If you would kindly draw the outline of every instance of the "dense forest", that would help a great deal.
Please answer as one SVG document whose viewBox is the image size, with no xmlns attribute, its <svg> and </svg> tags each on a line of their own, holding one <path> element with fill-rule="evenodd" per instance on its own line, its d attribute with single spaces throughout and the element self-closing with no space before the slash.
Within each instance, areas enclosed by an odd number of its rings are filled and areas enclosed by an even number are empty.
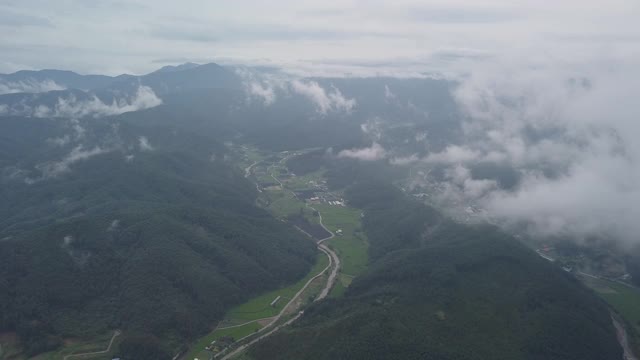
<svg viewBox="0 0 640 360">
<path fill-rule="evenodd" d="M 617 359 L 622 357 L 607 308 L 574 278 L 549 264 L 509 236 L 490 226 L 467 226 L 451 222 L 433 209 L 409 199 L 391 186 L 369 183 L 350 188 L 347 195 L 350 203 L 365 210 L 364 228 L 370 241 L 371 267 L 365 274 L 355 279 L 343 297 L 314 305 L 291 327 L 259 343 L 249 351 L 253 359 L 471 359 Z"/>
<path fill-rule="evenodd" d="M 123 120 L 92 120 L 83 123 L 83 147 L 57 145 L 47 140 L 65 131 L 49 120 L 5 118 L 0 121 L 0 161 L 13 166 L 12 174 L 4 174 L 0 188 L 0 323 L 0 331 L 17 331 L 27 356 L 57 348 L 64 337 L 89 337 L 118 328 L 136 336 L 125 344 L 124 349 L 148 348 L 157 339 L 183 342 L 207 331 L 231 305 L 237 304 L 260 292 L 287 284 L 305 275 L 315 259 L 315 245 L 305 237 L 255 205 L 256 189 L 233 164 L 225 161 L 224 147 L 210 139 L 169 127 L 140 126 Z"/>
</svg>

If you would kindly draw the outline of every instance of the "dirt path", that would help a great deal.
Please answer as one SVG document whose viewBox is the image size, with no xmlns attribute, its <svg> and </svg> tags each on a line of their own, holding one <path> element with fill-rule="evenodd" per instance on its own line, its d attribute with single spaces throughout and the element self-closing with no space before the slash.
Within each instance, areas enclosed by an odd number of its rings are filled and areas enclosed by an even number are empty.
<svg viewBox="0 0 640 360">
<path fill-rule="evenodd" d="M 105 354 L 111 351 L 111 348 L 116 337 L 120 335 L 122 331 L 118 330 L 115 330 L 113 335 L 110 341 L 108 346 L 106 350 L 101 351 L 85 353 L 77 354 L 73 354 L 67 355 L 62 359 L 67 360 L 72 358 L 81 357 L 92 356 L 96 355 Z"/>
<path fill-rule="evenodd" d="M 255 162 L 246 168 L 245 169 L 245 178 L 248 178 L 251 174 L 251 170 L 254 166 L 258 164 L 258 161 Z"/>
<path fill-rule="evenodd" d="M 267 318 L 262 318 L 249 321 L 241 324 L 228 326 L 224 327 L 216 327 L 215 331 L 216 330 L 222 330 L 236 328 L 240 327 L 256 322 L 262 322 L 270 320 L 274 318 L 275 317 L 265 317 Z M 271 321 L 267 322 L 270 323 L 270 322 Z"/>
</svg>

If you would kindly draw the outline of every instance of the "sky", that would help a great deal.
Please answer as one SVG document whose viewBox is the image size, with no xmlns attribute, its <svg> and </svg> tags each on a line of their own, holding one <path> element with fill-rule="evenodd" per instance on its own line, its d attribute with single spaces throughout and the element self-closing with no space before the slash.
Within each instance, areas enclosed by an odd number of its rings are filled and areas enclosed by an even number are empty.
<svg viewBox="0 0 640 360">
<path fill-rule="evenodd" d="M 294 72 L 357 75 L 443 73 L 456 70 L 461 62 L 486 59 L 494 56 L 547 57 L 566 62 L 605 55 L 621 58 L 636 57 L 640 51 L 640 3 L 636 0 L 611 0 L 606 2 L 589 0 L 540 1 L 536 0 L 436 0 L 424 1 L 406 0 L 384 1 L 375 0 L 269 1 L 247 0 L 225 1 L 186 0 L 182 1 L 150 0 L 1 0 L 0 5 L 0 74 L 25 69 L 55 68 L 72 70 L 82 73 L 97 73 L 115 75 L 123 73 L 143 74 L 168 64 L 179 64 L 187 61 L 271 65 L 281 66 Z"/>
</svg>

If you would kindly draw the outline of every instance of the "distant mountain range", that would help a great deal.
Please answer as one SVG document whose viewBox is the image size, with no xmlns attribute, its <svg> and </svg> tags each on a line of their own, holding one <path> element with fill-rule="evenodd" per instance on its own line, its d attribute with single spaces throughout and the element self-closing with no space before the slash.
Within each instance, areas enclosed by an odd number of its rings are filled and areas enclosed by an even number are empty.
<svg viewBox="0 0 640 360">
<path fill-rule="evenodd" d="M 0 84 L 12 92 L 39 93 L 49 90 L 80 90 L 100 94 L 117 93 L 128 93 L 139 86 L 147 86 L 151 88 L 158 94 L 164 94 L 191 89 L 218 88 L 240 88 L 240 81 L 234 72 L 214 63 L 202 65 L 191 63 L 187 63 L 177 66 L 166 66 L 149 74 L 138 76 L 125 74 L 113 77 L 102 75 L 82 75 L 69 71 L 54 70 L 24 71 L 4 75 L 0 73 Z"/>
</svg>

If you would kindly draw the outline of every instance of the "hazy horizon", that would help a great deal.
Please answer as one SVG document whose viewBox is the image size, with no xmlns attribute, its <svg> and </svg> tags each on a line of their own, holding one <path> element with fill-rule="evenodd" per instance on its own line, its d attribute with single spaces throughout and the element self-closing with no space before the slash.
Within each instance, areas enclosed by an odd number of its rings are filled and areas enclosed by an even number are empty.
<svg viewBox="0 0 640 360">
<path fill-rule="evenodd" d="M 640 29 L 636 24 L 640 9 L 638 2 L 629 0 L 615 0 L 602 7 L 602 2 L 574 0 L 551 4 L 529 0 L 517 1 L 396 1 L 389 3 L 378 1 L 282 1 L 266 3 L 246 0 L 230 3 L 218 3 L 195 0 L 180 3 L 150 0 L 89 2 L 85 1 L 62 1 L 53 5 L 36 0 L 9 0 L 0 5 L 0 27 L 6 35 L 0 41 L 3 58 L 0 62 L 0 74 L 26 69 L 64 69 L 86 74 L 90 73 L 116 75 L 124 73 L 143 74 L 165 65 L 189 62 L 279 66 L 296 73 L 323 74 L 383 75 L 460 72 L 475 62 L 495 58 L 522 61 L 577 64 L 635 59 L 640 53 Z"/>
</svg>

